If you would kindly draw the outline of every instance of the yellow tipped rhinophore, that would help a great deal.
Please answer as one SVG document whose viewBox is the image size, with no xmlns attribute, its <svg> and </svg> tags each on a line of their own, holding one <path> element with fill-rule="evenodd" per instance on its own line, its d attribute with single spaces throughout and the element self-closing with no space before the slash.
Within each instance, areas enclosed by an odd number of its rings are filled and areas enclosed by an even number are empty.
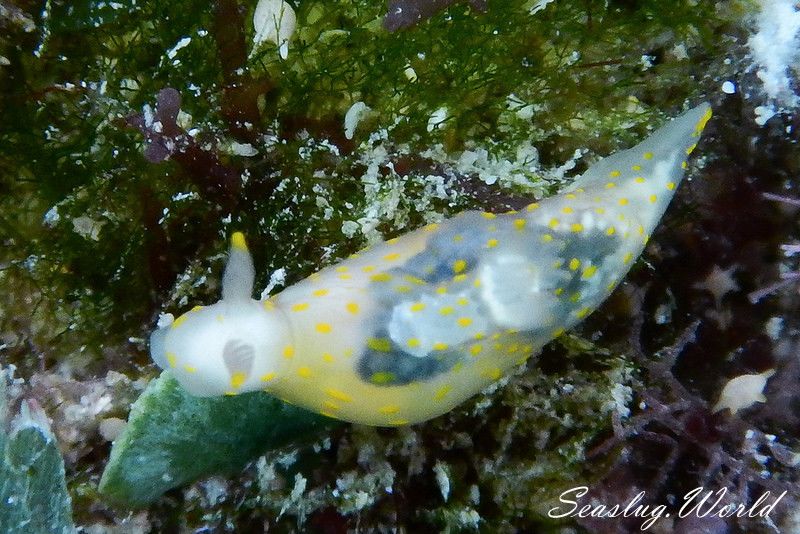
<svg viewBox="0 0 800 534">
<path fill-rule="evenodd" d="M 233 248 L 240 250 L 247 251 L 248 249 L 244 235 L 242 232 L 234 232 L 231 238 L 231 244 Z"/>
<path fill-rule="evenodd" d="M 370 247 L 283 290 L 265 302 L 252 300 L 254 267 L 242 232 L 232 233 L 230 254 L 222 285 L 222 301 L 185 315 L 152 336 L 151 349 L 155 362 L 171 371 L 190 394 L 211 396 L 263 390 L 289 402 L 334 418 L 370 425 L 395 426 L 423 421 L 447 412 L 534 355 L 543 345 L 584 319 L 606 299 L 641 254 L 679 184 L 712 110 L 706 103 L 669 122 L 638 145 L 597 162 L 560 194 L 531 204 L 523 210 L 499 214 L 471 211 Z"/>
</svg>

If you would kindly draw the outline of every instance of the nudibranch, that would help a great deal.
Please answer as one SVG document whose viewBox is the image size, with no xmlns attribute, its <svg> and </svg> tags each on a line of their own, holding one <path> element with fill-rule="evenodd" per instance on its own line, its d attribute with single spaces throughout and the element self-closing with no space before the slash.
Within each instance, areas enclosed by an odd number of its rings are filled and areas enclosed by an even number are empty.
<svg viewBox="0 0 800 534">
<path fill-rule="evenodd" d="M 262 301 L 253 299 L 254 266 L 242 233 L 234 233 L 222 284 L 222 300 L 206 307 L 196 307 L 154 332 L 151 338 L 151 356 L 160 367 L 169 369 L 191 395 L 210 396 L 262 390 L 292 403 L 334 418 L 367 425 L 390 426 L 420 422 L 445 413 L 494 382 L 596 309 L 617 285 L 640 254 L 673 195 L 712 110 L 706 103 L 669 122 L 640 144 L 599 161 L 560 194 L 505 214 L 470 211 L 372 246 Z"/>
</svg>

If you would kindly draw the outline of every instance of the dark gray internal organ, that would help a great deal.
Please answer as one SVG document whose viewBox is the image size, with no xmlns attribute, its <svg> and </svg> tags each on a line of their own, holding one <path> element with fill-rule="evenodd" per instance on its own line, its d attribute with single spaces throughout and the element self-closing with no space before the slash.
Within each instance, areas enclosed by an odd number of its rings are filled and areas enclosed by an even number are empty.
<svg viewBox="0 0 800 534">
<path fill-rule="evenodd" d="M 359 374 L 365 381 L 385 386 L 400 385 L 428 379 L 448 371 L 465 357 L 457 346 L 441 351 L 432 351 L 421 358 L 409 353 L 391 339 L 386 328 L 393 308 L 397 303 L 397 295 L 391 283 L 373 283 L 371 289 L 382 306 L 375 320 L 374 339 L 381 340 L 381 351 L 368 347 L 360 357 L 357 366 Z M 485 248 L 485 243 L 494 234 L 486 229 L 487 221 L 478 212 L 469 212 L 457 218 L 459 225 L 449 225 L 431 237 L 425 250 L 411 258 L 402 266 L 388 271 L 393 280 L 401 280 L 409 275 L 426 283 L 412 288 L 403 298 L 411 301 L 416 300 L 421 292 L 430 292 L 436 285 L 450 282 L 454 275 L 453 267 L 456 261 L 463 260 L 467 265 L 464 274 L 472 273 L 482 255 L 494 253 Z M 527 229 L 520 238 L 531 242 L 531 247 L 518 251 L 535 262 L 541 254 L 538 247 L 555 247 L 564 262 L 562 269 L 568 270 L 569 261 L 576 257 L 584 265 L 592 264 L 600 267 L 604 259 L 619 248 L 619 237 L 606 235 L 603 231 L 589 231 L 579 235 L 555 235 L 554 241 L 546 245 L 538 244 L 533 236 L 553 232 L 547 227 Z M 569 278 L 563 289 L 564 299 L 586 288 L 579 268 Z M 504 218 L 499 217 L 491 222 L 497 225 L 501 235 L 510 235 L 502 230 L 511 223 Z M 551 328 L 528 333 L 531 339 L 547 338 Z M 574 306 L 565 306 L 565 312 L 571 310 Z M 467 227 L 465 232 L 456 231 Z"/>
<path fill-rule="evenodd" d="M 408 353 L 390 339 L 387 330 L 381 330 L 376 333 L 375 339 L 386 340 L 389 345 L 388 350 L 378 350 L 368 347 L 361 356 L 357 365 L 358 372 L 364 381 L 379 385 L 391 386 L 402 385 L 417 381 L 424 381 L 436 375 L 449 371 L 464 356 L 458 351 L 448 350 L 429 353 L 425 356 L 418 357 Z"/>
<path fill-rule="evenodd" d="M 485 228 L 485 220 L 472 223 L 472 213 L 467 213 L 456 218 L 459 223 L 466 222 L 469 226 L 467 231 L 460 231 L 454 225 L 450 225 L 433 235 L 426 245 L 426 249 L 408 260 L 402 269 L 410 274 L 431 284 L 436 284 L 449 281 L 454 275 L 454 264 L 460 260 L 466 262 L 467 271 L 475 266 L 486 242 L 489 238 L 489 233 Z"/>
</svg>

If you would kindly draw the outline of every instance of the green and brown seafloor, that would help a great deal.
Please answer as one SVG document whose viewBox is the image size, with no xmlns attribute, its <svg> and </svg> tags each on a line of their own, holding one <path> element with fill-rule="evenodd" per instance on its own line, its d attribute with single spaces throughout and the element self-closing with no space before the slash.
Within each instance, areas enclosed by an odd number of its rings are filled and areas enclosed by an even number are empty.
<svg viewBox="0 0 800 534">
<path fill-rule="evenodd" d="M 794 285 L 753 304 L 746 296 L 798 268 L 779 248 L 797 240 L 796 207 L 761 197 L 767 192 L 798 198 L 797 116 L 780 114 L 761 128 L 752 121 L 760 86 L 745 54 L 756 8 L 747 2 L 538 2 L 490 2 L 483 13 L 472 3 L 457 4 L 408 29 L 390 33 L 381 23 L 387 6 L 380 2 L 296 2 L 297 26 L 285 62 L 269 44 L 249 58 L 253 5 L 232 2 L 0 3 L 0 240 L 0 360 L 26 382 L 12 388 L 12 408 L 22 396 L 36 399 L 50 417 L 64 457 L 75 522 L 87 531 L 269 531 L 421 530 L 554 531 L 568 524 L 545 519 L 546 504 L 564 489 L 586 482 L 611 499 L 645 488 L 658 504 L 691 488 L 712 457 L 726 459 L 707 485 L 754 479 L 762 469 L 797 492 L 791 450 L 798 450 L 797 294 Z M 293 427 L 275 427 L 261 414 L 271 408 L 295 425 L 294 415 L 265 398 L 224 399 L 202 419 L 181 404 L 181 392 L 165 377 L 150 388 L 175 404 L 139 403 L 151 420 L 128 429 L 128 437 L 141 430 L 145 465 L 159 455 L 179 474 L 224 470 L 230 478 L 214 477 L 156 496 L 176 483 L 168 469 L 131 471 L 121 460 L 98 493 L 101 474 L 132 403 L 153 373 L 144 342 L 157 314 L 216 299 L 226 237 L 234 229 L 248 233 L 264 288 L 271 273 L 286 273 L 277 290 L 373 241 L 468 208 L 507 209 L 525 197 L 551 194 L 596 158 L 632 144 L 684 105 L 709 98 L 716 112 L 691 173 L 627 283 L 575 333 L 561 339 L 501 387 L 430 423 L 392 430 L 337 424 L 298 445 L 268 452 L 238 473 L 236 466 L 257 453 L 259 439 L 276 446 L 293 437 Z M 732 417 L 708 411 L 728 378 L 777 368 L 765 392 L 768 401 Z M 358 100 L 372 108 L 349 141 L 344 134 L 343 117 Z M 592 532 L 624 532 L 628 526 L 609 521 L 581 525 Z M 612 416 L 634 415 L 620 421 L 618 441 L 609 441 Z M 734 80 L 740 89 L 730 96 L 718 90 L 724 80 Z M 693 325 L 695 340 L 667 351 Z M 224 403 L 232 403 L 243 420 L 227 416 Z M 148 505 L 130 514 L 124 502 Z M 218 452 L 199 460 L 201 446 Z"/>
</svg>

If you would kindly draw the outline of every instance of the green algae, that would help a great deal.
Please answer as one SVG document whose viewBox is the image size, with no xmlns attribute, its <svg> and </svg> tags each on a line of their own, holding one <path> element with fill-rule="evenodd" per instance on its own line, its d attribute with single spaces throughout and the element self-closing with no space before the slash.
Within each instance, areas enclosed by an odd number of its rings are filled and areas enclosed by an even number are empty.
<svg viewBox="0 0 800 534">
<path fill-rule="evenodd" d="M 75 532 L 72 516 L 71 499 L 66 487 L 64 463 L 54 435 L 44 413 L 34 404 L 23 403 L 19 414 L 11 421 L 7 421 L 6 371 L 0 368 L 0 531 L 9 534 L 36 533 L 69 534 Z"/>
<path fill-rule="evenodd" d="M 129 507 L 142 507 L 153 502 L 169 489 L 181 486 L 197 478 L 214 474 L 232 474 L 241 470 L 245 464 L 264 452 L 297 441 L 307 440 L 340 423 L 286 404 L 275 398 L 259 393 L 217 398 L 195 398 L 184 391 L 167 371 L 162 376 L 152 381 L 131 408 L 128 424 L 123 433 L 115 442 L 99 488 L 102 495 L 114 503 Z"/>
</svg>

